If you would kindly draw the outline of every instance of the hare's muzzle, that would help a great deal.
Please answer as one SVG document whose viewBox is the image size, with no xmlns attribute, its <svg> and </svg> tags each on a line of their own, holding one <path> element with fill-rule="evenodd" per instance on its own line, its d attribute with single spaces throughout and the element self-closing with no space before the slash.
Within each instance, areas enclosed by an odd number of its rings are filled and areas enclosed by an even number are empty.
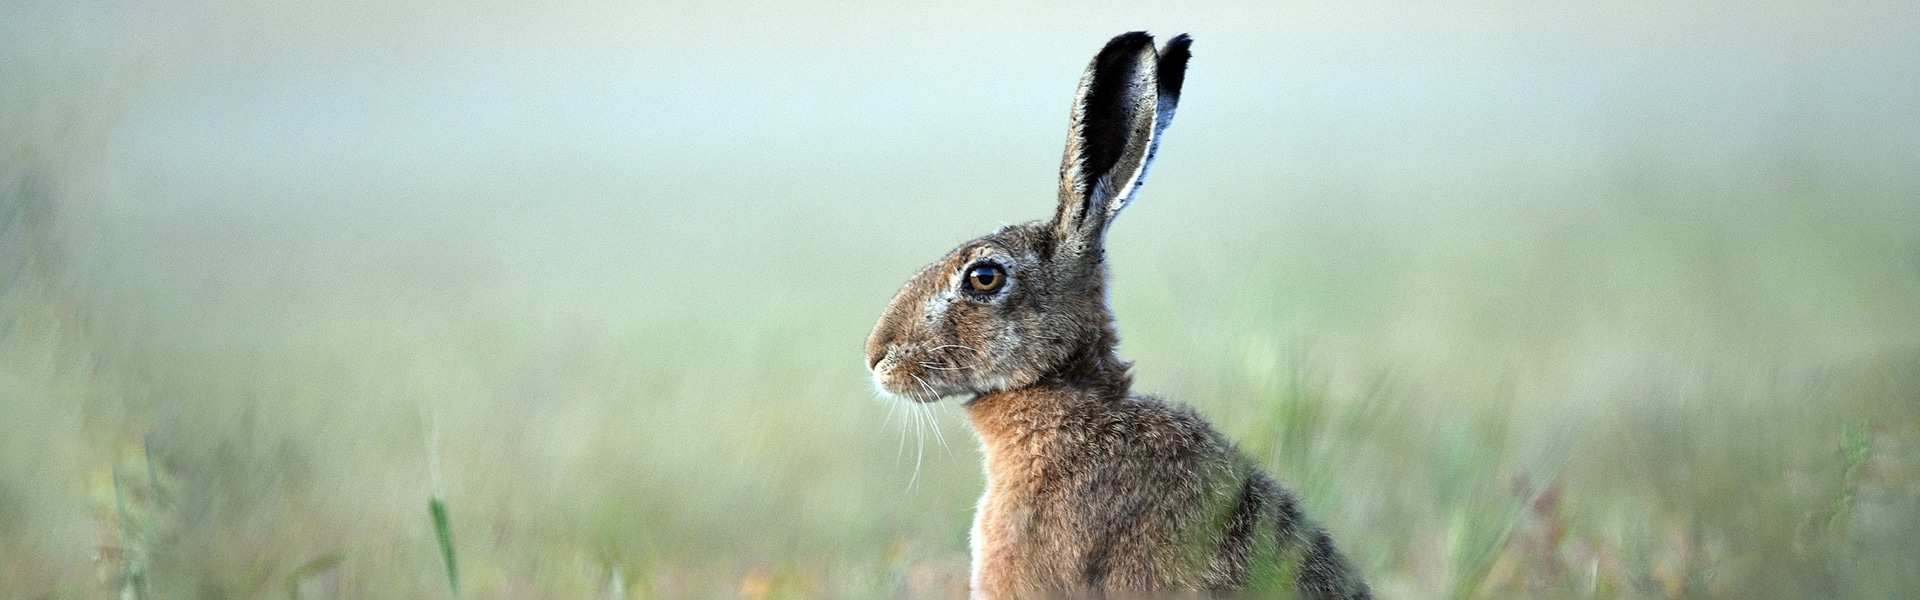
<svg viewBox="0 0 1920 600">
<path fill-rule="evenodd" d="M 891 346 L 885 346 L 875 351 L 869 351 L 868 356 L 868 366 L 875 389 L 890 396 L 911 397 L 921 395 L 916 393 L 920 391 L 907 382 L 912 374 L 901 374 L 901 363 L 897 360 L 888 360 L 898 353 L 898 348 Z"/>
</svg>

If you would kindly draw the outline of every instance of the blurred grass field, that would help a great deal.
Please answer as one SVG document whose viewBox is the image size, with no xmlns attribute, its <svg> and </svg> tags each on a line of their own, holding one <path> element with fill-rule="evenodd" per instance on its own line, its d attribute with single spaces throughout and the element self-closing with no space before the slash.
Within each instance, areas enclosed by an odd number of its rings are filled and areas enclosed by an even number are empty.
<svg viewBox="0 0 1920 600">
<path fill-rule="evenodd" d="M 0 67 L 0 598 L 444 598 L 454 594 L 428 502 L 444 500 L 460 596 L 478 598 L 963 597 L 967 528 L 981 483 L 976 448 L 957 405 L 906 406 L 875 398 L 860 360 L 862 339 L 898 284 L 949 247 L 1000 224 L 1047 216 L 1072 77 L 1105 36 L 1140 26 L 1197 37 L 1190 91 L 1145 194 L 1112 229 L 1113 304 L 1140 390 L 1193 405 L 1299 491 L 1385 598 L 1904 598 L 1920 587 L 1920 125 L 1920 55 L 1911 5 L 1323 7 L 821 7 L 777 4 L 745 20 L 693 5 L 554 9 L 418 4 L 275 8 L 240 2 L 104 5 L 27 2 L 5 9 Z"/>
</svg>

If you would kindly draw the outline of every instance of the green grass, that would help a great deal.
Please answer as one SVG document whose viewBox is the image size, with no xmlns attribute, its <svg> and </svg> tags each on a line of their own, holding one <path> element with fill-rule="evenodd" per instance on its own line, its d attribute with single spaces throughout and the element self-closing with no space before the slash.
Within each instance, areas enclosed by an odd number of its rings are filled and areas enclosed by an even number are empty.
<svg viewBox="0 0 1920 600">
<path fill-rule="evenodd" d="M 227 307 L 230 324 L 177 307 L 101 311 L 43 279 L 8 296 L 13 333 L 5 342 L 10 436 L 80 451 L 54 475 L 9 457 L 0 487 L 9 551 L 0 554 L 8 595 L 81 597 L 120 587 L 143 597 L 510 597 L 524 594 L 605 597 L 894 597 L 911 592 L 953 596 L 965 580 L 965 531 L 979 483 L 977 457 L 956 409 L 940 406 L 917 431 L 872 398 L 856 359 L 869 312 L 799 294 L 777 309 L 738 307 L 727 319 L 657 319 L 639 312 L 549 320 L 496 298 L 458 307 L 326 303 L 284 318 Z M 1423 338 L 1392 338 L 1392 326 L 1334 322 L 1321 331 L 1276 322 L 1301 295 L 1274 292 L 1269 281 L 1318 286 L 1298 256 L 1215 281 L 1175 269 L 1160 275 L 1208 300 L 1167 298 L 1137 284 L 1163 265 L 1120 259 L 1119 314 L 1143 389 L 1194 404 L 1296 489 L 1387 598 L 1896 597 L 1916 581 L 1920 464 L 1920 351 L 1894 338 L 1819 353 L 1761 343 L 1737 348 L 1694 340 L 1757 324 L 1702 308 L 1667 334 L 1476 332 L 1470 324 L 1421 323 Z M 437 414 L 445 492 L 467 508 L 450 520 L 432 478 L 424 414 Z M 113 509 L 102 512 L 64 483 L 108 473 Z M 119 574 L 101 581 L 87 568 L 93 538 Z M 1478 252 L 1463 261 L 1526 263 L 1530 257 Z M 1453 291 L 1444 284 L 1408 292 L 1442 304 Z M 870 307 L 884 302 L 887 273 L 875 273 Z M 1585 268 L 1622 268 L 1606 256 L 1581 256 Z M 1874 302 L 1910 301 L 1912 283 Z M 430 520 L 417 516 L 420 495 L 431 494 Z M 945 450 L 925 426 L 942 428 Z M 1565 308 L 1569 321 L 1595 317 Z"/>
<path fill-rule="evenodd" d="M 429 500 L 429 511 L 443 564 L 445 568 L 449 591 L 455 597 L 459 597 L 459 572 L 457 566 L 446 504 L 442 499 L 436 497 Z"/>
</svg>

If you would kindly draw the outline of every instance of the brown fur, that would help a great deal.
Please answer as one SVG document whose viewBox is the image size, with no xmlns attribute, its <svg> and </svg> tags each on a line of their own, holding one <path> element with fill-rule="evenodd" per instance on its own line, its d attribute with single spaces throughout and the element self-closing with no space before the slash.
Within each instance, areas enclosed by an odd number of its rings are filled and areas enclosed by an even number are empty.
<svg viewBox="0 0 1920 600">
<path fill-rule="evenodd" d="M 1074 106 L 1058 205 L 1053 220 L 1010 226 L 963 245 L 915 275 L 889 305 L 866 344 L 868 364 L 880 389 L 919 402 L 970 394 L 966 412 L 984 449 L 987 483 L 972 532 L 974 593 L 981 598 L 1007 598 L 1062 595 L 1149 594 L 1188 590 L 1238 591 L 1290 584 L 1293 591 L 1312 598 L 1368 598 L 1370 594 L 1321 529 L 1301 516 L 1296 499 L 1190 409 L 1130 392 L 1129 365 L 1114 352 L 1118 340 L 1106 302 L 1105 227 L 1136 191 L 1176 104 L 1186 59 L 1186 37 L 1177 37 L 1162 54 L 1143 33 L 1119 35 L 1090 64 Z M 1003 269 L 1008 282 L 989 293 L 964 286 L 968 271 L 986 266 Z"/>
</svg>

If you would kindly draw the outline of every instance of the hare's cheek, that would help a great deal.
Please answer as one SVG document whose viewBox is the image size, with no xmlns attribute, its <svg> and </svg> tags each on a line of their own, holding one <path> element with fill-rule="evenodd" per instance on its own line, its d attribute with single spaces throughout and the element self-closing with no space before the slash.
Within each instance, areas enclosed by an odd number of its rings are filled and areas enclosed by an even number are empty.
<svg viewBox="0 0 1920 600">
<path fill-rule="evenodd" d="M 950 312 L 951 318 L 941 337 L 951 337 L 940 340 L 940 344 L 956 344 L 977 348 L 992 337 L 997 324 L 991 321 L 991 316 L 981 311 L 979 306 L 967 304 L 953 307 Z"/>
</svg>

